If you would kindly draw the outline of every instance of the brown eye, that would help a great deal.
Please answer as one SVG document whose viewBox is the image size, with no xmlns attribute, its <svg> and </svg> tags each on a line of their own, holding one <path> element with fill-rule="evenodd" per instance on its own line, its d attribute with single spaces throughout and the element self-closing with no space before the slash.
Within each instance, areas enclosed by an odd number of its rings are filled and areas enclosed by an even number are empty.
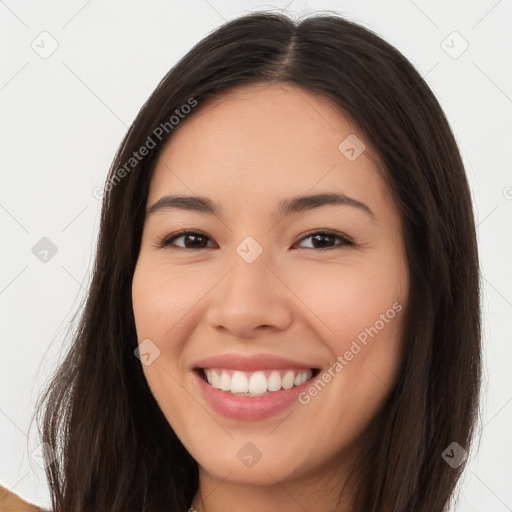
<svg viewBox="0 0 512 512">
<path fill-rule="evenodd" d="M 342 246 L 347 246 L 354 245 L 352 241 L 345 236 L 340 233 L 329 231 L 316 231 L 309 234 L 301 239 L 301 241 L 311 239 L 312 243 L 312 247 L 305 247 L 309 248 L 321 250 L 327 250 L 335 248 Z M 332 245 L 330 244 L 336 241 L 340 242 L 336 245 Z"/>
<path fill-rule="evenodd" d="M 194 250 L 208 248 L 207 244 L 210 238 L 203 233 L 192 231 L 183 231 L 169 236 L 158 242 L 157 247 L 175 249 Z M 321 250 L 328 250 L 346 246 L 354 246 L 353 242 L 341 233 L 325 231 L 319 231 L 311 232 L 299 241 L 311 239 L 311 246 L 302 248 Z M 179 239 L 183 239 L 183 245 L 174 243 Z"/>
<path fill-rule="evenodd" d="M 184 232 L 177 233 L 163 239 L 158 245 L 160 247 L 166 247 L 186 249 L 201 249 L 206 248 L 205 244 L 209 239 L 209 237 L 203 233 L 191 231 L 182 231 Z M 174 242 L 179 239 L 183 239 L 184 246 L 174 244 Z"/>
</svg>

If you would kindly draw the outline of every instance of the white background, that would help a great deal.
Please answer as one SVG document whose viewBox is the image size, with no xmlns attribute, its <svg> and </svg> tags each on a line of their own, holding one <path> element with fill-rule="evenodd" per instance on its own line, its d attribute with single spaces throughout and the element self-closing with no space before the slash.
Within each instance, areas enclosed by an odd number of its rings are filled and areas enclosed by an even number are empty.
<svg viewBox="0 0 512 512">
<path fill-rule="evenodd" d="M 399 0 L 387 1 L 277 1 L 265 4 L 244 0 L 190 0 L 186 2 L 119 0 L 22 1 L 0 0 L 0 131 L 1 151 L 0 224 L 3 245 L 0 254 L 0 434 L 0 483 L 30 501 L 49 508 L 50 502 L 44 472 L 29 455 L 38 444 L 35 423 L 29 428 L 36 398 L 63 353 L 65 329 L 88 284 L 101 203 L 91 194 L 95 187 L 102 186 L 119 142 L 145 100 L 174 63 L 211 30 L 243 12 L 273 8 L 297 13 L 333 9 L 377 32 L 409 58 L 433 89 L 449 119 L 460 146 L 474 198 L 483 274 L 486 378 L 478 452 L 471 453 L 456 511 L 503 512 L 512 510 L 511 462 L 512 454 L 512 344 L 509 319 L 512 313 L 512 174 L 510 164 L 512 137 L 512 0 L 454 1 Z M 31 251 L 40 238 L 47 237 L 57 246 L 58 253 L 44 264 Z M 52 39 L 59 44 L 55 52 L 44 60 L 30 46 L 51 49 Z M 466 40 L 469 46 L 458 58 L 452 58 L 464 48 Z"/>
</svg>

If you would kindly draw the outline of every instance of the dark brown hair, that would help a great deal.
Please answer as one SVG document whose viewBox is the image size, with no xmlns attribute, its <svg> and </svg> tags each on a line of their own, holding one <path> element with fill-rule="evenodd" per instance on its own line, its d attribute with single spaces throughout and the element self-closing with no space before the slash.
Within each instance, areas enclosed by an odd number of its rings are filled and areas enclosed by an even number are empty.
<svg viewBox="0 0 512 512">
<path fill-rule="evenodd" d="M 361 478 L 354 498 L 353 512 L 441 512 L 448 504 L 465 463 L 454 469 L 440 455 L 454 441 L 468 451 L 478 417 L 481 370 L 480 279 L 474 220 L 470 192 L 456 141 L 436 98 L 417 71 L 399 51 L 369 30 L 332 12 L 306 16 L 299 22 L 278 13 L 258 12 L 234 19 L 205 37 L 170 70 L 140 111 L 121 144 L 107 178 L 95 264 L 89 291 L 70 349 L 36 408 L 43 441 L 54 447 L 59 457 L 46 468 L 54 512 L 186 511 L 198 486 L 198 465 L 177 438 L 150 391 L 139 360 L 133 355 L 137 342 L 130 287 L 140 247 L 148 189 L 157 157 L 173 132 L 168 120 L 192 99 L 198 103 L 240 84 L 285 82 L 329 98 L 355 122 L 377 156 L 402 219 L 410 282 L 405 331 L 406 348 L 397 382 L 368 432 L 375 432 L 356 465 Z M 125 165 L 151 135 L 155 147 L 132 168 Z M 156 126 L 168 126 L 161 140 L 154 136 Z"/>
</svg>

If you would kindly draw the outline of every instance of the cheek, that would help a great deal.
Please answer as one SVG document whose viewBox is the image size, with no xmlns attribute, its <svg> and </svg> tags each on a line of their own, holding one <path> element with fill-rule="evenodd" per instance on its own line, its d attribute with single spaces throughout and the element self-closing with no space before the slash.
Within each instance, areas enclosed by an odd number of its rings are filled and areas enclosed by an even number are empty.
<svg viewBox="0 0 512 512">
<path fill-rule="evenodd" d="M 341 354 L 348 350 L 352 342 L 359 336 L 364 340 L 366 329 L 370 329 L 377 324 L 377 329 L 391 335 L 397 321 L 403 314 L 398 314 L 393 305 L 397 302 L 403 306 L 406 300 L 407 281 L 403 266 L 394 260 L 387 262 L 385 254 L 374 261 L 366 261 L 362 264 L 355 261 L 346 261 L 342 264 L 322 265 L 316 264 L 314 274 L 304 268 L 302 277 L 294 276 L 295 284 L 294 291 L 309 311 L 308 316 L 314 315 L 317 319 L 316 323 L 323 335 L 324 340 L 336 354 Z"/>
<path fill-rule="evenodd" d="M 323 398 L 319 399 L 313 407 L 316 416 L 323 413 L 315 408 L 322 403 L 331 403 L 326 409 L 332 411 L 328 429 L 332 427 L 331 435 L 335 437 L 340 435 L 335 417 L 341 420 L 349 438 L 357 429 L 362 429 L 376 412 L 389 392 L 396 378 L 401 359 L 403 340 L 402 331 L 408 292 L 408 276 L 405 264 L 394 251 L 382 251 L 373 258 L 362 261 L 346 259 L 343 264 L 317 266 L 314 279 L 302 279 L 297 296 L 308 298 L 305 302 L 320 322 L 315 322 L 322 334 L 321 338 L 331 354 L 330 374 L 324 375 L 326 386 L 331 391 L 321 391 Z M 304 400 L 315 401 L 318 391 L 313 388 L 311 396 L 305 396 Z M 318 385 L 317 389 L 321 390 L 324 386 Z"/>
<path fill-rule="evenodd" d="M 182 321 L 208 288 L 208 282 L 198 278 L 197 273 L 186 271 L 178 267 L 172 269 L 164 265 L 151 263 L 141 258 L 136 266 L 132 284 L 132 298 L 135 321 L 139 340 L 146 338 L 154 339 L 156 343 L 163 344 L 165 340 L 177 338 Z M 177 332 L 173 335 L 173 328 Z"/>
<path fill-rule="evenodd" d="M 179 273 L 166 271 L 159 265 L 148 261 L 142 256 L 137 263 L 132 282 L 132 299 L 138 342 L 149 339 L 158 347 L 159 353 L 150 363 L 142 365 L 143 372 L 153 395 L 167 419 L 173 417 L 175 422 L 180 422 L 182 416 L 187 417 L 192 406 L 191 402 L 184 395 L 182 386 L 178 383 L 181 378 L 177 366 L 181 351 L 181 344 L 176 342 L 180 337 L 179 329 L 182 324 L 181 320 L 187 313 L 194 302 L 193 297 L 187 297 L 186 292 L 192 283 L 188 280 L 188 287 L 178 285 Z M 180 289 L 180 293 L 175 292 Z"/>
<path fill-rule="evenodd" d="M 332 358 L 332 365 L 318 377 L 326 384 L 309 387 L 303 403 L 309 403 L 312 416 L 321 418 L 324 429 L 323 433 L 327 438 L 353 440 L 357 432 L 361 432 L 380 408 L 395 382 L 400 364 L 403 344 L 403 328 L 408 292 L 408 276 L 405 264 L 393 251 L 386 252 L 382 251 L 379 255 L 360 264 L 354 261 L 346 265 L 321 269 L 315 274 L 315 280 L 303 280 L 301 295 L 309 298 L 308 304 L 325 326 L 323 341 L 328 347 Z"/>
</svg>

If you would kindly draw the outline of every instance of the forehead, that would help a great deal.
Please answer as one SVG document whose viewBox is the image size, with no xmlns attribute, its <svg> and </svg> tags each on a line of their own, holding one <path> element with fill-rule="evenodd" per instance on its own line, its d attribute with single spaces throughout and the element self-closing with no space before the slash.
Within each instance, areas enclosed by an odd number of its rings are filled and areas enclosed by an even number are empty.
<svg viewBox="0 0 512 512">
<path fill-rule="evenodd" d="M 252 203 L 263 204 L 296 194 L 328 190 L 342 192 L 362 199 L 385 202 L 389 200 L 383 181 L 376 169 L 373 157 L 369 158 L 369 146 L 356 126 L 330 99 L 294 85 L 280 84 L 255 84 L 240 86 L 200 103 L 173 133 L 158 159 L 151 185 L 148 203 L 152 203 L 164 194 L 175 193 L 197 194 L 212 197 L 221 204 L 228 203 L 239 209 Z M 366 150 L 354 160 L 349 159 L 341 150 L 355 138 L 365 144 Z"/>
</svg>

